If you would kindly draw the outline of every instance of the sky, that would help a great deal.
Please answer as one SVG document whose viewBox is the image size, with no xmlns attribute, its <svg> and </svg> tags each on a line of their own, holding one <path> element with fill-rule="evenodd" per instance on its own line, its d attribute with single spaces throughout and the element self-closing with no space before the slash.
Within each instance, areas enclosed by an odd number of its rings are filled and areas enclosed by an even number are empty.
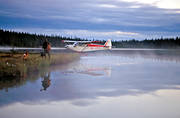
<svg viewBox="0 0 180 118">
<path fill-rule="evenodd" d="M 175 37 L 180 36 L 180 0 L 115 0 L 0 0 L 0 28 L 3 29 L 21 32 L 26 32 L 39 34 L 52 35 L 64 36 L 69 37 L 77 37 L 87 39 L 108 40 L 106 39 L 119 40 L 129 40 L 134 39 L 139 40 L 166 37 Z"/>
</svg>

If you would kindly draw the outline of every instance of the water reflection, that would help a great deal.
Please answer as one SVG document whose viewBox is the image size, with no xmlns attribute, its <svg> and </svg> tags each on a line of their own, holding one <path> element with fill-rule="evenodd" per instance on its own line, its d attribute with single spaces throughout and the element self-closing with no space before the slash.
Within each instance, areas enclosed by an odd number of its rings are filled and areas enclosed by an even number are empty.
<svg viewBox="0 0 180 118">
<path fill-rule="evenodd" d="M 180 76 L 179 63 L 174 63 L 174 60 L 166 60 L 169 52 L 166 52 L 162 57 L 161 53 L 154 54 L 153 56 L 147 56 L 150 52 L 136 53 L 130 52 L 126 53 L 122 52 L 110 52 L 106 53 L 90 53 L 87 55 L 83 55 L 79 61 L 72 63 L 68 65 L 52 67 L 44 70 L 35 74 L 30 74 L 26 79 L 15 81 L 10 81 L 6 82 L 0 81 L 1 86 L 1 90 L 4 89 L 9 92 L 0 91 L 1 96 L 0 99 L 0 106 L 5 106 L 9 104 L 20 102 L 22 103 L 41 104 L 45 104 L 41 101 L 46 101 L 50 102 L 57 101 L 70 101 L 72 105 L 81 106 L 87 106 L 95 104 L 97 99 L 103 97 L 111 97 L 115 98 L 121 96 L 128 96 L 126 95 L 137 96 L 152 93 L 159 90 L 174 89 L 179 90 L 180 83 L 179 76 Z M 180 60 L 178 54 L 176 58 L 174 54 L 173 58 Z M 152 61 L 155 59 L 160 59 L 160 61 Z"/>
<path fill-rule="evenodd" d="M 109 67 L 90 67 L 90 65 L 86 66 L 88 65 L 80 65 L 82 66 L 77 66 L 68 70 L 66 70 L 62 73 L 65 74 L 71 74 L 75 73 L 80 74 L 84 74 L 92 76 L 104 76 L 105 74 L 110 77 L 111 75 L 111 67 L 107 66 Z"/>
<path fill-rule="evenodd" d="M 0 89 L 1 91 L 4 90 L 7 92 L 10 90 L 8 89 L 18 88 L 25 85 L 30 82 L 31 83 L 35 83 L 40 76 L 40 73 L 39 72 L 35 72 L 32 74 L 33 73 L 28 73 L 28 75 L 21 77 L 23 78 L 19 78 L 13 79 L 14 78 L 9 78 L 3 79 L 5 78 L 0 79 Z"/>
<path fill-rule="evenodd" d="M 51 84 L 50 76 L 50 72 L 47 73 L 49 74 L 47 74 L 43 77 L 43 81 L 40 82 L 42 82 L 42 86 L 43 88 L 39 90 L 42 91 L 44 90 L 45 92 L 46 90 Z"/>
<path fill-rule="evenodd" d="M 156 61 L 168 61 L 173 62 L 171 61 L 179 63 L 180 61 L 180 50 L 176 49 L 178 50 L 174 49 L 163 49 L 165 50 L 161 49 L 163 50 L 124 50 L 118 51 L 120 50 L 112 51 L 111 54 L 119 56 L 124 56 L 132 58 L 143 57 L 141 58 L 150 59 Z"/>
</svg>

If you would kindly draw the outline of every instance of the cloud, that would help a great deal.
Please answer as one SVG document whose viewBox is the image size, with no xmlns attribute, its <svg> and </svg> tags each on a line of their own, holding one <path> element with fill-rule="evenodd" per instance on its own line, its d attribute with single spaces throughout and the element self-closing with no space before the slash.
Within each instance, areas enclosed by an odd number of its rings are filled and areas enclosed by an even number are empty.
<svg viewBox="0 0 180 118">
<path fill-rule="evenodd" d="M 131 37 L 136 37 L 141 35 L 141 34 L 134 32 L 115 31 L 103 31 L 99 30 L 101 31 L 93 30 L 83 30 L 73 29 L 75 30 L 69 29 L 50 29 L 34 28 L 24 28 L 22 29 L 13 29 L 13 31 L 22 32 L 27 32 L 40 34 L 55 35 L 60 36 L 73 37 L 77 37 L 87 39 L 92 39 L 103 40 L 103 39 L 105 40 L 109 38 L 113 39 L 114 40 L 121 40 L 122 37 L 125 37 L 122 39 L 127 39 Z"/>
<path fill-rule="evenodd" d="M 99 6 L 97 7 L 110 8 L 118 8 L 118 6 L 110 4 L 101 4 L 96 6 Z"/>
<path fill-rule="evenodd" d="M 158 8 L 173 9 L 180 9 L 180 1 L 178 0 L 121 0 L 119 1 L 130 2 L 135 2 L 140 3 L 147 4 L 158 7 Z"/>
<path fill-rule="evenodd" d="M 164 0 L 154 0 L 150 1 L 138 0 L 105 0 L 107 1 L 99 0 L 75 0 L 77 1 L 69 0 L 28 0 L 30 1 L 24 0 L 17 1 L 9 0 L 0 0 L 0 27 L 6 27 L 7 29 L 12 27 L 15 29 L 22 29 L 29 28 L 44 29 L 46 34 L 46 29 L 57 29 L 61 31 L 67 30 L 70 31 L 74 31 L 74 33 L 78 38 L 77 34 L 83 35 L 79 31 L 88 31 L 87 37 L 99 38 L 104 33 L 111 37 L 110 31 L 112 35 L 117 38 L 123 38 L 121 33 L 121 35 L 114 33 L 118 31 L 123 32 L 123 34 L 127 39 L 127 37 L 134 38 L 129 34 L 124 34 L 124 32 L 136 33 L 139 32 L 145 32 L 147 33 L 152 31 L 157 32 L 178 32 L 180 29 L 180 17 L 179 13 L 180 9 L 174 6 L 169 9 L 168 7 L 165 8 L 160 6 L 169 6 L 164 3 L 169 4 L 180 3 L 175 0 L 170 1 Z M 145 35 L 135 35 L 136 37 Z"/>
<path fill-rule="evenodd" d="M 100 40 L 105 39 L 110 39 L 108 38 L 116 40 L 121 40 L 121 39 L 123 36 L 125 40 L 125 37 L 127 40 L 127 37 L 131 37 L 135 36 L 135 37 L 139 35 L 141 34 L 139 34 L 134 32 L 130 32 L 116 31 L 100 31 L 84 30 L 64 30 L 60 32 L 64 33 L 62 34 L 69 35 L 77 37 L 79 36 L 81 37 L 89 39 L 102 39 Z"/>
<path fill-rule="evenodd" d="M 179 36 L 180 32 L 155 32 L 151 31 L 147 32 L 146 31 L 132 32 L 128 32 L 117 30 L 101 31 L 103 30 L 89 30 L 71 29 L 52 29 L 34 28 L 24 28 L 20 29 L 16 28 L 18 29 L 10 29 L 13 31 L 22 32 L 26 32 L 39 34 L 43 34 L 55 36 L 62 36 L 75 38 L 76 37 L 80 38 L 94 40 L 92 39 L 99 40 L 105 40 L 110 39 L 118 41 L 121 40 L 129 40 L 134 39 L 138 40 L 151 39 L 159 38 L 163 37 L 166 38 L 170 38 L 174 37 Z"/>
<path fill-rule="evenodd" d="M 4 15 L 19 17 L 32 18 L 39 19 L 43 19 L 64 20 L 69 20 L 83 22 L 97 23 L 101 24 L 103 23 L 115 25 L 119 26 L 123 25 L 130 26 L 161 26 L 169 24 L 173 24 L 174 22 L 178 17 L 173 14 L 165 14 L 166 10 L 159 9 L 153 6 L 142 3 L 144 2 L 139 1 L 129 2 L 114 0 L 108 0 L 104 2 L 99 0 L 97 0 L 93 2 L 89 0 L 85 2 L 81 0 L 76 0 L 78 1 L 74 2 L 70 0 L 66 1 L 64 0 L 60 1 L 56 0 L 49 1 L 49 0 L 44 1 L 40 0 L 37 1 L 33 0 L 26 5 L 27 4 L 25 0 L 21 0 L 21 2 L 13 2 L 9 5 L 16 7 L 11 10 L 3 9 L 4 12 L 8 12 L 9 13 Z M 166 16 L 170 17 L 174 15 L 175 17 L 174 21 L 168 20 Z M 153 16 L 155 17 L 151 17 L 149 20 L 149 16 Z M 174 11 L 175 14 L 178 11 Z"/>
</svg>

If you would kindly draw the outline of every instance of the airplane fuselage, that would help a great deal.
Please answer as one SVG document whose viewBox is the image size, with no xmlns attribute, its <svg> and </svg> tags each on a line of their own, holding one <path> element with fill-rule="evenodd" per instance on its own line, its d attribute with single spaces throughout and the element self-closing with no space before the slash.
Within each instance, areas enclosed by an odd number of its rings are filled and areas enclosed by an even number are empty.
<svg viewBox="0 0 180 118">
<path fill-rule="evenodd" d="M 106 46 L 102 45 L 88 44 L 83 44 L 85 45 L 80 45 L 82 46 L 78 45 L 77 46 L 69 45 L 67 47 L 68 49 L 78 52 L 87 52 L 92 51 L 105 50 L 109 50 L 110 48 Z"/>
<path fill-rule="evenodd" d="M 106 41 L 104 45 L 95 44 L 94 41 L 63 41 L 66 42 L 70 42 L 75 44 L 71 45 L 66 45 L 65 47 L 68 49 L 78 52 L 84 52 L 93 51 L 104 50 L 108 50 L 112 48 L 112 44 L 110 39 Z"/>
</svg>

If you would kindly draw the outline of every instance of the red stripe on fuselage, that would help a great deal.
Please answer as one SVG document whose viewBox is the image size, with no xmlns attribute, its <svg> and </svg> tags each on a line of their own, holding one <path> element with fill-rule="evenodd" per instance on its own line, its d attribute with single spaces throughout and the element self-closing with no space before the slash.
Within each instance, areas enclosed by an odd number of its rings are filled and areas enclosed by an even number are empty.
<svg viewBox="0 0 180 118">
<path fill-rule="evenodd" d="M 88 47 L 104 47 L 104 45 L 100 45 L 92 44 L 88 44 Z"/>
</svg>

